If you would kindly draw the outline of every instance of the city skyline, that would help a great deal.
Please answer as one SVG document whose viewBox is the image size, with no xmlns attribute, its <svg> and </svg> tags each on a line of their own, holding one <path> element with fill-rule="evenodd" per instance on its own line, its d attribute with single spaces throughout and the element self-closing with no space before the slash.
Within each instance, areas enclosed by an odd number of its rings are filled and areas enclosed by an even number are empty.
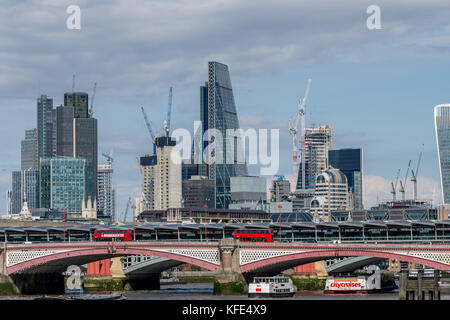
<svg viewBox="0 0 450 320">
<path fill-rule="evenodd" d="M 289 30 L 288 25 L 298 28 L 277 40 L 272 31 L 262 40 L 254 39 L 245 48 L 248 55 L 222 52 L 223 45 L 239 45 L 241 40 L 234 42 L 216 27 L 211 32 L 222 37 L 223 44 L 214 42 L 210 47 L 201 46 L 198 50 L 188 50 L 182 58 L 174 54 L 164 55 L 184 32 L 171 29 L 170 43 L 159 42 L 164 48 L 159 56 L 143 57 L 153 47 L 142 45 L 136 49 L 139 55 L 135 63 L 126 64 L 132 71 L 110 73 L 116 59 L 133 56 L 131 51 L 119 52 L 106 59 L 99 47 L 86 45 L 85 51 L 78 49 L 71 55 L 69 41 L 94 40 L 94 36 L 83 32 L 94 29 L 108 38 L 101 44 L 108 48 L 116 43 L 105 28 L 106 18 L 94 24 L 88 18 L 98 14 L 99 7 L 93 5 L 88 8 L 80 31 L 68 31 L 62 23 L 60 31 L 57 26 L 58 9 L 62 12 L 61 22 L 65 20 L 64 5 L 50 7 L 31 5 L 27 11 L 48 12 L 50 19 L 35 30 L 8 31 L 8 38 L 20 33 L 38 36 L 51 26 L 56 34 L 65 34 L 64 49 L 52 47 L 28 52 L 26 57 L 20 54 L 11 61 L 4 53 L 16 50 L 12 44 L 4 43 L 1 58 L 12 72 L 2 78 L 4 84 L 0 90 L 0 107 L 10 110 L 0 121 L 3 151 L 0 157 L 0 193 L 5 194 L 11 183 L 11 171 L 20 170 L 20 142 L 25 131 L 35 127 L 35 100 L 42 93 L 53 99 L 55 107 L 63 103 L 63 93 L 70 92 L 72 72 L 76 74 L 76 90 L 91 94 L 93 83 L 99 82 L 94 111 L 99 123 L 99 154 L 114 149 L 114 180 L 118 187 L 117 214 L 122 214 L 127 198 L 139 195 L 140 175 L 134 158 L 151 151 L 151 143 L 138 107 L 144 106 L 156 128 L 160 127 L 165 114 L 168 86 L 174 86 L 172 127 L 192 128 L 192 121 L 198 119 L 199 87 L 204 84 L 206 61 L 219 61 L 229 66 L 232 75 L 233 89 L 241 127 L 280 128 L 280 174 L 292 175 L 291 145 L 287 128 L 289 118 L 296 113 L 298 100 L 303 93 L 307 78 L 314 78 L 307 104 L 307 124 L 330 124 L 335 131 L 335 149 L 347 147 L 363 148 L 365 175 L 365 207 L 379 195 L 380 200 L 390 199 L 389 185 L 401 167 L 403 177 L 409 160 L 415 165 L 423 142 L 425 146 L 419 178 L 419 197 L 428 189 L 426 195 L 440 194 L 439 171 L 432 110 L 435 105 L 449 102 L 445 71 L 450 62 L 446 55 L 450 28 L 443 18 L 450 8 L 444 1 L 435 1 L 435 7 L 409 3 L 408 17 L 401 12 L 407 2 L 401 1 L 396 5 L 381 1 L 383 29 L 370 31 L 365 28 L 365 3 L 351 6 L 346 2 L 336 7 L 342 15 L 339 19 L 328 16 L 317 7 L 282 2 L 278 7 L 287 24 L 278 26 L 276 30 Z M 333 20 L 341 33 L 356 29 L 355 36 L 345 41 L 345 46 L 333 40 L 319 48 L 311 37 L 329 37 Z M 199 14 L 205 18 L 219 6 L 234 14 L 248 5 L 236 3 L 201 6 L 201 13 L 186 15 L 190 22 Z M 261 24 L 265 17 L 272 22 L 275 15 L 265 11 L 261 17 L 250 17 L 249 23 Z M 310 10 L 320 11 L 317 22 L 309 20 L 296 24 Z M 238 15 L 235 29 L 245 41 L 252 35 L 243 31 L 243 22 Z M 122 16 L 118 23 L 119 40 L 127 42 L 125 34 L 119 27 L 127 23 Z M 124 8 L 129 17 L 137 19 L 137 25 L 144 23 L 136 11 Z M 192 32 L 186 31 L 189 39 L 201 38 L 202 32 L 194 28 Z M 425 8 L 433 17 L 433 23 L 419 15 Z M 6 211 L 6 198 L 0 197 L 0 212 Z M 18 6 L 5 8 L 5 15 L 16 13 Z M 149 35 L 145 33 L 128 40 L 134 43 Z M 271 4 L 263 2 L 260 7 L 270 12 Z M 115 17 L 111 10 L 106 10 L 102 17 Z M 17 23 L 24 22 L 25 14 L 18 14 Z M 406 195 L 411 197 L 413 185 L 409 183 Z M 319 26 L 318 31 L 311 32 L 309 24 Z M 233 21 L 230 14 L 218 22 Z M 16 25 L 5 17 L 4 23 L 12 23 L 6 30 Z M 175 15 L 182 9 L 182 4 L 177 3 Z M 300 50 L 306 41 L 308 45 L 305 53 Z M 91 50 L 98 51 L 91 59 L 88 54 Z M 326 27 L 320 22 L 331 18 Z M 45 59 L 54 55 L 53 64 Z M 298 12 L 295 19 L 290 10 Z M 349 19 L 347 23 L 339 24 L 343 19 Z M 26 45 L 15 40 L 15 44 Z"/>
</svg>

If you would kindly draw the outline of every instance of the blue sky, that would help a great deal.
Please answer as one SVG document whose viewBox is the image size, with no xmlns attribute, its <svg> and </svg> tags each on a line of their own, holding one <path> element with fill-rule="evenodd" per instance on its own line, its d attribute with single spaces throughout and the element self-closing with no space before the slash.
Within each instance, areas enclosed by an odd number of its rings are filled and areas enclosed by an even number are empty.
<svg viewBox="0 0 450 320">
<path fill-rule="evenodd" d="M 139 107 L 144 106 L 156 129 L 161 127 L 166 111 L 169 87 L 174 86 L 172 127 L 193 129 L 192 121 L 199 118 L 199 88 L 207 79 L 207 62 L 214 60 L 229 65 L 238 113 L 242 127 L 280 128 L 281 173 L 291 175 L 291 141 L 287 129 L 289 118 L 296 113 L 298 99 L 303 95 L 308 77 L 313 78 L 307 105 L 307 124 L 331 124 L 335 132 L 335 147 L 363 147 L 364 153 L 366 207 L 375 204 L 377 198 L 389 199 L 389 184 L 400 167 L 403 176 L 409 159 L 415 166 L 422 142 L 425 146 L 420 173 L 419 197 L 439 199 L 439 171 L 434 133 L 433 106 L 449 102 L 450 85 L 447 74 L 450 69 L 450 3 L 446 1 L 376 1 L 381 9 L 381 30 L 368 30 L 366 26 L 366 9 L 373 1 L 236 1 L 199 1 L 145 1 L 141 0 L 87 1 L 27 0 L 23 1 L 3 1 L 0 13 L 0 175 L 0 213 L 5 211 L 5 191 L 11 186 L 11 171 L 20 168 L 20 141 L 24 136 L 24 130 L 36 127 L 36 99 L 39 92 L 53 96 L 55 105 L 63 103 L 63 93 L 72 89 L 72 74 L 76 73 L 76 90 L 92 93 L 93 82 L 98 82 L 94 116 L 99 120 L 99 153 L 114 151 L 115 182 L 118 187 L 118 213 L 123 212 L 128 196 L 139 196 L 140 179 L 135 157 L 151 150 L 151 144 Z M 65 9 L 71 4 L 80 5 L 82 15 L 81 30 L 67 30 Z"/>
</svg>

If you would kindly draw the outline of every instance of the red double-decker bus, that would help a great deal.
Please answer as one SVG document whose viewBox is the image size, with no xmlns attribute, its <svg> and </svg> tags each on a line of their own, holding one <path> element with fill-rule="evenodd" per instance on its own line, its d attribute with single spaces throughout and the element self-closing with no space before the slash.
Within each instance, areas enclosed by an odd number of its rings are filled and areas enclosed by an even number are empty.
<svg viewBox="0 0 450 320">
<path fill-rule="evenodd" d="M 272 229 L 236 229 L 233 234 L 234 238 L 238 238 L 240 242 L 273 242 L 273 239 L 274 233 Z"/>
<path fill-rule="evenodd" d="M 130 229 L 100 229 L 94 231 L 94 241 L 132 241 L 133 237 L 133 231 Z"/>
</svg>

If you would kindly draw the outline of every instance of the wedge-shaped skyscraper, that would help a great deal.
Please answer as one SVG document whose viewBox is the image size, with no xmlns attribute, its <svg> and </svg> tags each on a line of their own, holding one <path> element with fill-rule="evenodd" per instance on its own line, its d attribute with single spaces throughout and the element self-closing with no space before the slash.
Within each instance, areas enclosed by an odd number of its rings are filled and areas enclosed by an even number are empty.
<svg viewBox="0 0 450 320">
<path fill-rule="evenodd" d="M 227 136 L 227 129 L 235 130 L 240 129 L 233 93 L 228 66 L 221 63 L 212 61 L 208 63 L 208 82 L 200 88 L 200 92 L 201 96 L 200 100 L 202 129 L 203 134 L 212 129 L 215 129 L 222 134 L 222 141 L 216 137 L 213 138 L 215 145 L 213 152 L 206 152 L 209 154 L 208 165 L 208 173 L 209 179 L 213 180 L 215 184 L 215 190 L 216 208 L 228 208 L 231 201 L 230 181 L 230 177 L 236 176 L 247 175 L 247 167 L 245 161 L 239 161 L 244 151 L 239 149 L 242 144 L 239 137 L 231 137 Z M 208 148 L 208 143 L 203 143 L 202 148 Z M 209 143 L 213 143 L 210 138 Z"/>
</svg>

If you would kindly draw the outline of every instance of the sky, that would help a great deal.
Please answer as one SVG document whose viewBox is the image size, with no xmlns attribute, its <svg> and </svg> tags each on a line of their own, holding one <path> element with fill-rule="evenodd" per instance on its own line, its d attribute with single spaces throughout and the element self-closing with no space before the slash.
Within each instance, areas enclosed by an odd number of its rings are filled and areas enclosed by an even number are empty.
<svg viewBox="0 0 450 320">
<path fill-rule="evenodd" d="M 380 201 L 391 199 L 390 186 L 400 168 L 403 179 L 409 159 L 416 167 L 422 143 L 424 151 L 418 177 L 419 198 L 434 200 L 436 205 L 442 202 L 433 116 L 433 106 L 450 102 L 450 54 L 450 3 L 446 0 L 351 1 L 315 0 L 246 0 L 173 0 L 169 1 L 133 0 L 92 1 L 60 0 L 0 0 L 0 213 L 6 212 L 6 190 L 11 188 L 11 171 L 20 169 L 20 143 L 26 130 L 36 127 L 36 100 L 39 94 L 46 94 L 53 98 L 55 107 L 63 103 L 63 95 L 72 89 L 72 75 L 76 74 L 75 90 L 92 94 L 93 84 L 98 82 L 93 114 L 98 120 L 99 154 L 114 152 L 114 181 L 118 190 L 118 216 L 124 212 L 128 197 L 139 197 L 141 182 L 136 157 L 152 150 L 151 141 L 140 110 L 141 105 L 146 109 L 155 131 L 160 131 L 166 113 L 169 87 L 173 87 L 172 127 L 193 130 L 193 121 L 199 119 L 199 88 L 207 79 L 207 61 L 218 61 L 228 65 L 240 124 L 244 128 L 280 129 L 280 173 L 294 181 L 292 165 L 292 144 L 288 129 L 289 120 L 297 111 L 298 101 L 304 93 L 308 77 L 313 79 L 306 107 L 306 125 L 330 124 L 335 132 L 334 148 L 364 148 L 364 202 L 366 209 Z M 79 5 L 81 12 L 81 29 L 69 30 L 66 25 L 68 5 Z M 368 6 L 373 4 L 380 7 L 381 29 L 369 30 L 366 24 Z M 406 197 L 412 196 L 412 183 L 407 182 Z M 250 167 L 250 174 L 257 174 L 257 168 Z"/>
</svg>

